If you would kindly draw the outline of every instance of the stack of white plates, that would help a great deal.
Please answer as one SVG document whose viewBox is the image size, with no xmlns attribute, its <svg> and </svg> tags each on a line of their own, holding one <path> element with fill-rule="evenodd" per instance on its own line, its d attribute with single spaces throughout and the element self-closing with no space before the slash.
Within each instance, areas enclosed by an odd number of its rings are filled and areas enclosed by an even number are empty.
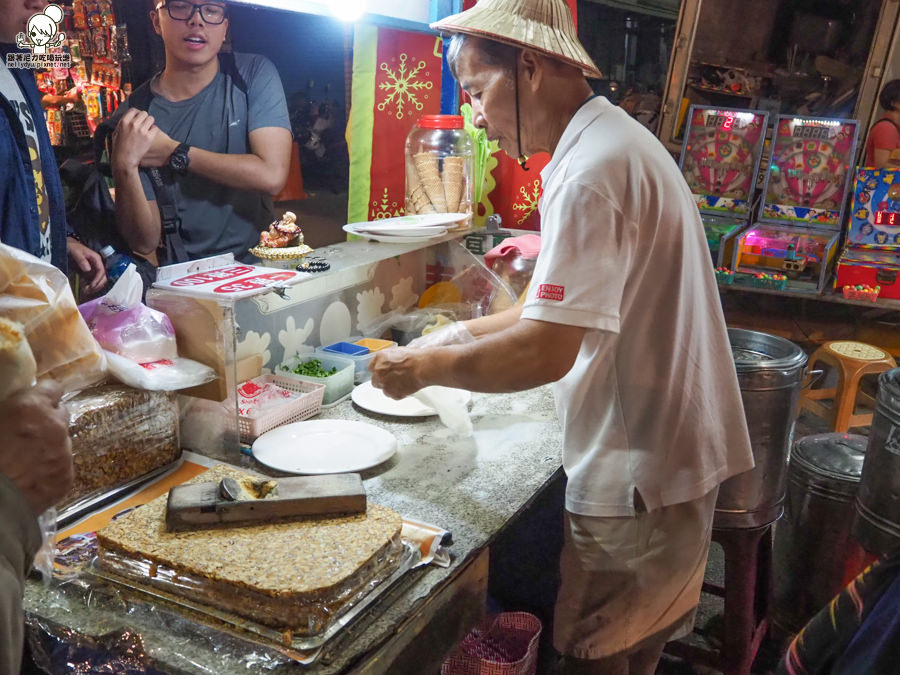
<svg viewBox="0 0 900 675">
<path fill-rule="evenodd" d="M 461 213 L 430 214 L 410 215 L 371 221 L 347 224 L 343 228 L 345 232 L 381 242 L 404 243 L 413 243 L 441 236 L 447 233 L 448 227 L 467 218 L 467 214 Z"/>
</svg>

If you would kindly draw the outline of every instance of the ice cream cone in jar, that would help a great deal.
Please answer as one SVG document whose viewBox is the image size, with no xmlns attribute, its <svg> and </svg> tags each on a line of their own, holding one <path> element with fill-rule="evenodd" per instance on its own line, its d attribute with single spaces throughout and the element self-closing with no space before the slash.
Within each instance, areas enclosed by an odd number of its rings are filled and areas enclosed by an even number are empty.
<svg viewBox="0 0 900 675">
<path fill-rule="evenodd" d="M 473 147 L 470 135 L 465 131 L 463 117 L 455 115 L 426 115 L 419 119 L 407 137 L 406 148 L 406 214 L 451 213 L 462 214 L 453 229 L 464 229 L 471 226 L 473 209 L 472 202 Z"/>
</svg>

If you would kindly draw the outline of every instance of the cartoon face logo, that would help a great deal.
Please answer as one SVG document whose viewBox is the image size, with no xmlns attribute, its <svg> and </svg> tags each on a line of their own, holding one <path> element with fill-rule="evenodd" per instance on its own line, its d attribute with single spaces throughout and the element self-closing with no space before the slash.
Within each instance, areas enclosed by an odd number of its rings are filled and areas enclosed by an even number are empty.
<svg viewBox="0 0 900 675">
<path fill-rule="evenodd" d="M 875 239 L 876 243 L 880 244 L 884 244 L 888 242 L 888 237 L 887 233 L 881 231 L 875 232 Z"/>
<path fill-rule="evenodd" d="M 870 199 L 870 193 L 865 191 L 861 191 L 858 195 L 858 202 L 863 205 L 868 203 Z"/>
<path fill-rule="evenodd" d="M 865 208 L 860 208 L 854 213 L 854 218 L 861 220 L 868 220 L 869 216 L 869 211 Z"/>
<path fill-rule="evenodd" d="M 873 190 L 877 187 L 878 183 L 876 179 L 872 178 L 871 178 L 866 181 L 866 188 L 869 190 Z"/>
<path fill-rule="evenodd" d="M 59 32 L 59 26 L 63 19 L 63 10 L 58 5 L 50 4 L 45 9 L 43 13 L 33 15 L 29 20 L 27 26 L 27 33 L 19 33 L 16 38 L 16 45 L 21 48 L 30 48 L 34 54 L 46 54 L 48 48 L 58 47 L 62 45 L 65 40 L 65 33 Z"/>
</svg>

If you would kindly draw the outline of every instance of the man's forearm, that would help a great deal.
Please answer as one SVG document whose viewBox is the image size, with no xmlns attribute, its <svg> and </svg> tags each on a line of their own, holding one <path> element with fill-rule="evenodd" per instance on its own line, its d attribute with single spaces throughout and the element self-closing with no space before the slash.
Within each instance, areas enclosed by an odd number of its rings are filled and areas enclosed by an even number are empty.
<svg viewBox="0 0 900 675">
<path fill-rule="evenodd" d="M 130 170 L 114 171 L 114 180 L 116 188 L 115 211 L 117 228 L 132 250 L 145 255 L 155 251 L 161 240 L 161 227 L 158 213 L 154 204 L 146 199 L 139 173 L 136 169 Z"/>
<path fill-rule="evenodd" d="M 241 155 L 216 153 L 194 147 L 189 150 L 190 171 L 216 182 L 233 188 L 255 190 L 268 194 L 275 195 L 283 189 L 286 179 L 286 173 L 268 164 L 260 157 L 254 154 L 245 154 Z"/>
<path fill-rule="evenodd" d="M 532 321 L 520 321 L 505 330 L 487 335 L 471 343 L 435 348 L 422 357 L 418 366 L 422 385 L 438 384 L 476 391 L 494 393 L 520 391 L 556 381 L 566 374 L 574 362 L 585 332 L 583 328 Z"/>
<path fill-rule="evenodd" d="M 515 306 L 498 313 L 471 320 L 465 322 L 465 326 L 475 338 L 480 338 L 490 334 L 499 332 L 514 325 L 520 319 L 522 308 L 521 306 Z"/>
</svg>

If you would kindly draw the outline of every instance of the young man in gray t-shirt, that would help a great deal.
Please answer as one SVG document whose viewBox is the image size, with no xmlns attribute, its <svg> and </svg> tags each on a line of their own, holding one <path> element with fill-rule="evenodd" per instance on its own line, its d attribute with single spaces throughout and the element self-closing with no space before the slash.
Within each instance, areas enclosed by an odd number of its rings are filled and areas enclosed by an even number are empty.
<svg viewBox="0 0 900 675">
<path fill-rule="evenodd" d="M 153 187 L 141 167 L 169 167 L 175 178 L 175 197 L 185 249 L 191 259 L 229 252 L 246 261 L 249 248 L 258 243 L 258 234 L 272 219 L 269 195 L 277 194 L 287 181 L 292 145 L 289 117 L 281 81 L 273 64 L 262 56 L 234 54 L 235 69 L 245 84 L 237 87 L 231 74 L 220 69 L 219 53 L 227 33 L 228 17 L 226 3 L 205 1 L 202 5 L 184 0 L 158 0 L 150 14 L 155 31 L 163 38 L 167 67 L 151 81 L 152 98 L 148 112 L 128 108 L 127 101 L 119 110 L 111 160 L 116 191 L 116 217 L 118 229 L 135 252 L 152 257 L 162 242 L 162 223 Z"/>
</svg>

